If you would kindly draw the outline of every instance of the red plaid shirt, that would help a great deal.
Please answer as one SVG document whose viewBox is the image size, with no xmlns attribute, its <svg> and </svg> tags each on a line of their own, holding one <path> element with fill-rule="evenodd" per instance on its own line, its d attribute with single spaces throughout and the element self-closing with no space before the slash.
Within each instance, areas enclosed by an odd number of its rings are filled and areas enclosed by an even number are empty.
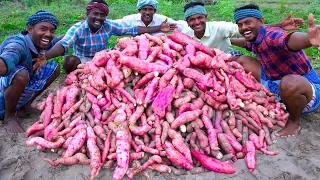
<svg viewBox="0 0 320 180">
<path fill-rule="evenodd" d="M 309 72 L 312 68 L 310 61 L 306 55 L 303 50 L 297 51 L 292 51 L 288 49 L 287 45 L 287 41 L 290 36 L 287 32 L 280 28 L 263 26 L 260 30 L 259 34 L 254 42 L 247 42 L 247 50 L 251 51 L 256 54 L 262 65 L 262 67 L 265 71 L 270 80 L 279 80 L 286 75 L 291 74 L 304 75 Z"/>
</svg>

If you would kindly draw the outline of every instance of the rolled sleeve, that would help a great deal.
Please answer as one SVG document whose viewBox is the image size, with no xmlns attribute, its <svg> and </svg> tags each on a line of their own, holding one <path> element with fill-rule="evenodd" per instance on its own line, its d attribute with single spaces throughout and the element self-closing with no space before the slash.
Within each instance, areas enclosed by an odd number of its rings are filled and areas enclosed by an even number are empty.
<svg viewBox="0 0 320 180">
<path fill-rule="evenodd" d="M 79 28 L 76 23 L 76 25 L 73 25 L 67 32 L 64 36 L 58 43 L 62 45 L 64 47 L 65 51 L 65 53 L 67 53 L 69 49 L 69 47 L 70 47 L 76 42 L 77 38 L 77 32 Z"/>
<path fill-rule="evenodd" d="M 3 76 L 6 76 L 13 72 L 15 68 L 15 67 L 19 62 L 20 59 L 25 59 L 22 57 L 25 57 L 26 53 L 25 49 L 21 44 L 17 43 L 8 43 L 3 49 L 1 55 L 0 53 L 0 58 L 3 59 L 7 67 L 7 71 L 5 75 Z"/>
</svg>

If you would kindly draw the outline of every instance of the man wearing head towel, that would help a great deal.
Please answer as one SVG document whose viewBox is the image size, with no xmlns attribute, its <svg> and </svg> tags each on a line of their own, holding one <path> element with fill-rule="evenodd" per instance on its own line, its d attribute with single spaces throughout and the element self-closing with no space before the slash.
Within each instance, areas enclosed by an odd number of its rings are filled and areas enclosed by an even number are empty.
<svg viewBox="0 0 320 180">
<path fill-rule="evenodd" d="M 231 39 L 232 44 L 246 49 L 256 54 L 258 60 L 250 62 L 243 67 L 253 69 L 255 74 L 259 74 L 257 80 L 275 94 L 278 100 L 280 100 L 285 104 L 290 116 L 284 128 L 277 133 L 278 137 L 296 136 L 301 128 L 300 121 L 301 114 L 315 111 L 320 105 L 320 79 L 303 50 L 313 45 L 319 47 L 320 37 L 320 29 L 313 24 L 313 14 L 309 15 L 308 24 L 309 22 L 308 33 L 296 32 L 288 33 L 281 28 L 264 26 L 264 19 L 258 6 L 250 4 L 236 9 L 234 14 L 234 18 L 239 28 L 239 32 L 245 38 L 237 39 Z"/>
<path fill-rule="evenodd" d="M 31 102 L 60 75 L 59 64 L 53 61 L 49 62 L 42 61 L 41 58 L 46 50 L 51 48 L 59 39 L 54 38 L 56 29 L 58 25 L 57 19 L 53 14 L 41 10 L 30 16 L 28 18 L 26 22 L 27 30 L 22 32 L 18 35 L 7 38 L 0 46 L 0 117 L 4 117 L 4 126 L 8 132 L 19 133 L 24 131 L 18 121 L 18 117 L 23 117 L 36 111 L 31 107 Z"/>
<path fill-rule="evenodd" d="M 87 20 L 79 22 L 72 26 L 67 32 L 61 41 L 58 42 L 53 48 L 46 52 L 46 60 L 58 56 L 60 56 L 68 52 L 68 48 L 71 46 L 73 47 L 74 55 L 68 56 L 64 58 L 63 66 L 66 73 L 70 73 L 71 71 L 75 70 L 78 64 L 88 62 L 94 57 L 95 53 L 107 48 L 109 38 L 113 35 L 119 36 L 124 35 L 136 35 L 144 33 L 162 32 L 166 32 L 171 31 L 176 27 L 174 24 L 169 24 L 164 21 L 160 25 L 151 27 L 135 26 L 125 26 L 107 19 L 106 18 L 109 13 L 109 8 L 107 4 L 104 0 L 93 0 L 88 3 L 86 8 L 87 14 Z"/>
<path fill-rule="evenodd" d="M 149 27 L 162 25 L 160 24 L 167 19 L 167 23 L 177 24 L 178 28 L 181 29 L 185 26 L 187 25 L 185 21 L 176 21 L 163 15 L 157 14 L 158 1 L 156 0 L 138 0 L 137 5 L 137 9 L 139 13 L 126 16 L 121 19 L 114 20 L 114 21 L 126 26 L 140 26 Z M 154 32 L 156 33 L 152 33 L 153 36 L 158 33 L 160 32 Z"/>
<path fill-rule="evenodd" d="M 241 52 L 233 49 L 231 45 L 230 38 L 234 38 L 241 37 L 241 34 L 239 33 L 237 24 L 229 22 L 221 21 L 217 21 L 207 22 L 207 12 L 202 2 L 190 2 L 184 6 L 184 17 L 187 22 L 189 27 L 184 28 L 180 31 L 189 35 L 196 40 L 207 46 L 211 48 L 216 48 L 221 50 L 232 55 L 234 60 L 240 61 L 241 60 L 250 61 L 255 58 L 247 56 L 243 56 Z M 291 14 L 287 17 L 280 23 L 269 25 L 270 26 L 277 26 L 287 30 L 293 30 L 303 23 L 302 19 L 296 18 L 291 18 Z"/>
</svg>

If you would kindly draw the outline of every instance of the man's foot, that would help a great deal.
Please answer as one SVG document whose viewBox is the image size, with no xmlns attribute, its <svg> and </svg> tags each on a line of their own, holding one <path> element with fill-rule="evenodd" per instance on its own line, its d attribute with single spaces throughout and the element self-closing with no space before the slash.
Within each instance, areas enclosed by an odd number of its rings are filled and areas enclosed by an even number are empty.
<svg viewBox="0 0 320 180">
<path fill-rule="evenodd" d="M 22 133 L 26 130 L 23 129 L 18 121 L 17 117 L 15 116 L 9 116 L 4 119 L 4 128 L 8 131 L 6 132 L 13 133 Z"/>
<path fill-rule="evenodd" d="M 280 130 L 281 131 L 275 133 L 276 136 L 279 136 L 283 138 L 294 136 L 298 135 L 298 134 L 301 129 L 300 123 L 288 122 L 290 121 L 288 121 L 284 128 Z"/>
<path fill-rule="evenodd" d="M 38 109 L 31 107 L 32 106 L 28 104 L 24 106 L 19 110 L 17 112 L 17 117 L 22 118 L 24 118 L 31 114 L 39 114 L 40 112 Z"/>
</svg>

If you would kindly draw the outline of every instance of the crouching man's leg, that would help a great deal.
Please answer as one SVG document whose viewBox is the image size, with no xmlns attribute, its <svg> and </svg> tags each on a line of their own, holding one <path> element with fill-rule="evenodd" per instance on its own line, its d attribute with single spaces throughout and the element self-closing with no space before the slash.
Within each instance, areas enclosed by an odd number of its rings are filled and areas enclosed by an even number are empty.
<svg viewBox="0 0 320 180">
<path fill-rule="evenodd" d="M 16 108 L 18 104 L 20 98 L 23 92 L 29 81 L 29 75 L 27 71 L 28 70 L 22 69 L 15 74 L 10 85 L 5 89 L 4 94 L 4 102 L 5 108 L 4 106 L 5 111 L 4 116 L 4 126 L 8 132 L 17 133 L 24 132 L 24 130 L 21 126 L 16 115 Z"/>
<path fill-rule="evenodd" d="M 303 111 L 309 102 L 312 100 L 313 96 L 313 92 L 312 87 L 309 81 L 305 78 L 301 76 L 297 75 L 287 75 L 281 79 L 279 87 L 280 91 L 280 96 L 282 101 L 286 106 L 290 116 L 284 128 L 277 133 L 278 136 L 284 137 L 293 136 L 297 135 L 301 128 L 300 121 L 301 115 Z"/>
<path fill-rule="evenodd" d="M 37 92 L 35 94 L 25 105 L 21 107 L 17 113 L 18 118 L 22 118 L 35 113 L 39 113 L 39 110 L 31 106 L 32 102 L 52 83 L 60 74 L 60 68 L 58 64 L 54 62 L 50 62 L 42 68 L 33 76 L 37 79 L 36 80 L 32 79 L 33 81 L 42 80 L 46 80 L 43 88 Z"/>
</svg>

